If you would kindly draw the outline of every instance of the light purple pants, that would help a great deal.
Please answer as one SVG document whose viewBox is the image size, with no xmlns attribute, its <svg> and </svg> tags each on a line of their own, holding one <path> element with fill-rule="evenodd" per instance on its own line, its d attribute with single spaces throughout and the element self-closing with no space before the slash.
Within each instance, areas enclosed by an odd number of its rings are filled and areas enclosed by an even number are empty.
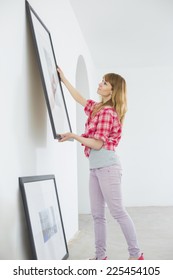
<svg viewBox="0 0 173 280">
<path fill-rule="evenodd" d="M 122 202 L 121 181 L 122 171 L 120 165 L 115 165 L 107 167 L 94 169 L 90 170 L 90 197 L 91 211 L 94 221 L 95 243 L 96 251 L 96 255 L 97 259 L 103 259 L 106 255 L 106 230 L 105 207 L 105 202 L 108 207 L 113 218 L 116 219 L 120 226 L 124 235 L 128 245 L 128 249 L 130 257 L 138 257 L 140 253 L 139 249 L 135 230 L 133 222 L 124 207 Z"/>
</svg>

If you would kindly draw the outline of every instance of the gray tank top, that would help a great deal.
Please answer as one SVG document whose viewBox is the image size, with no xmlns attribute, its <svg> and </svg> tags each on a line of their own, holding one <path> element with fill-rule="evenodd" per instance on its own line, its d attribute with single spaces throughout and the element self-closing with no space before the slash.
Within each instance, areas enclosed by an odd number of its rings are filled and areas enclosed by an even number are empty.
<svg viewBox="0 0 173 280">
<path fill-rule="evenodd" d="M 108 166 L 115 165 L 115 164 L 121 166 L 120 161 L 115 151 L 109 150 L 102 148 L 100 150 L 96 150 L 92 149 L 90 150 L 89 161 L 89 165 L 90 169 L 106 167 Z"/>
</svg>

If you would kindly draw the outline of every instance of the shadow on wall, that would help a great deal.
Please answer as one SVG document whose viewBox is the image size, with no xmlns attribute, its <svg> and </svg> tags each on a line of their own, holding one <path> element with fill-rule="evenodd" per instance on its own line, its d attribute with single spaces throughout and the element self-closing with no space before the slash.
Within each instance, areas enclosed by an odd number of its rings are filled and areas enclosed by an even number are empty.
<svg viewBox="0 0 173 280">
<path fill-rule="evenodd" d="M 39 68 L 37 60 L 36 53 L 31 35 L 31 31 L 29 27 L 29 24 L 26 17 L 26 25 L 23 43 L 21 56 L 22 64 L 20 68 L 20 76 L 17 82 L 17 86 L 18 98 L 16 98 L 16 104 L 14 104 L 16 109 L 14 118 L 16 118 L 17 127 L 17 131 L 20 136 L 18 140 L 26 139 L 30 142 L 29 144 L 36 146 L 46 146 L 47 126 L 47 112 L 43 89 L 41 81 L 41 77 L 39 72 Z M 23 128 L 23 133 L 21 133 L 21 128 Z"/>
<path fill-rule="evenodd" d="M 19 232 L 18 233 L 20 237 L 20 244 L 21 248 L 25 248 L 23 254 L 23 259 L 25 259 L 29 260 L 33 259 L 33 253 L 31 248 L 31 244 L 28 227 L 27 225 L 25 213 L 22 199 L 20 190 L 18 190 L 18 199 L 19 215 L 19 219 L 20 223 L 22 220 L 22 226 L 18 227 Z"/>
<path fill-rule="evenodd" d="M 26 29 L 27 35 L 26 39 L 27 41 L 27 50 L 26 57 L 27 55 L 28 75 L 28 95 L 29 99 L 28 102 L 29 112 L 28 110 L 29 116 L 29 125 L 30 133 L 39 147 L 41 146 L 45 146 L 46 144 L 47 128 L 47 113 L 46 102 L 45 102 L 43 89 L 41 81 L 41 77 L 39 72 L 39 68 L 36 55 L 35 47 L 33 43 L 33 40 L 31 36 L 31 31 L 27 22 L 27 31 Z"/>
</svg>

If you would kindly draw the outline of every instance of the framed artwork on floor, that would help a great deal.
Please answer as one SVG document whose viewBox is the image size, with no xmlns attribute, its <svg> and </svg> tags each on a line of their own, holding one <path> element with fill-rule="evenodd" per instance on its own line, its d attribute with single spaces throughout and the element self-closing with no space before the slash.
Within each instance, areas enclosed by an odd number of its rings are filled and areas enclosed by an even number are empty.
<svg viewBox="0 0 173 280">
<path fill-rule="evenodd" d="M 42 175 L 44 176 L 22 177 L 19 178 L 19 184 L 21 192 L 29 233 L 33 255 L 33 259 L 42 260 L 60 260 L 67 259 L 69 255 L 67 246 L 65 233 L 63 223 L 60 206 L 57 189 L 55 177 L 54 175 Z"/>
<path fill-rule="evenodd" d="M 50 32 L 37 14 L 31 6 L 27 0 L 26 2 L 26 8 L 30 26 L 31 28 L 31 32 L 35 47 L 37 59 L 39 67 L 42 83 L 44 94 L 49 116 L 50 121 L 54 138 L 59 139 L 61 133 L 72 132 L 72 130 L 68 113 L 63 91 L 61 83 L 59 74 L 57 71 L 57 64 L 53 45 Z"/>
</svg>

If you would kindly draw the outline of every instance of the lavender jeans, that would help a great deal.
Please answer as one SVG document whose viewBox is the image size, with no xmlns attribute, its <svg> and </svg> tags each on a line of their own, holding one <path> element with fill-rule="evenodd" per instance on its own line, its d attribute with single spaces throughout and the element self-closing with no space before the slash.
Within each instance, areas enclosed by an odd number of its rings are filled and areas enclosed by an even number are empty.
<svg viewBox="0 0 173 280">
<path fill-rule="evenodd" d="M 125 209 L 122 202 L 121 181 L 122 171 L 120 165 L 112 165 L 112 166 L 100 168 L 92 169 L 90 171 L 90 197 L 91 211 L 94 221 L 95 242 L 96 252 L 96 259 L 103 259 L 106 255 L 106 230 L 105 207 L 105 203 L 106 203 L 112 216 L 118 222 L 125 237 L 126 241 L 128 245 L 128 249 L 130 257 L 138 257 L 140 253 L 137 240 L 135 229 L 134 225 L 132 220 Z"/>
</svg>

